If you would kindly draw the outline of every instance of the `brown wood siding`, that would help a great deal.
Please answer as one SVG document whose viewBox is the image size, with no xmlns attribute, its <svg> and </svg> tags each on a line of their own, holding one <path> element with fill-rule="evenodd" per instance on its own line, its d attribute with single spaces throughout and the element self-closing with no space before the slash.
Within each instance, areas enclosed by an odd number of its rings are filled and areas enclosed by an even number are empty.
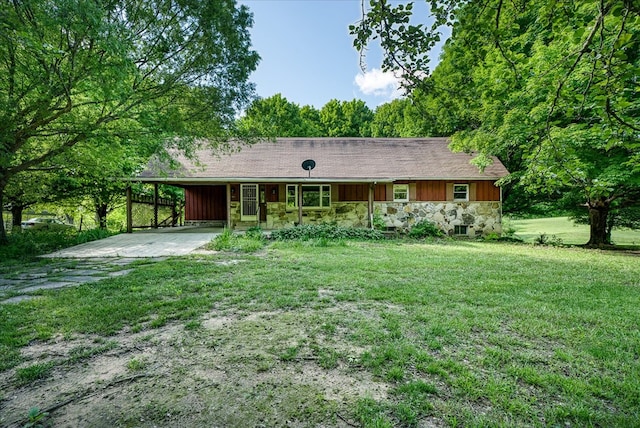
<svg viewBox="0 0 640 428">
<path fill-rule="evenodd" d="M 437 180 L 435 181 L 420 181 L 416 183 L 416 201 L 443 201 L 447 200 L 446 189 L 446 181 Z"/>
<path fill-rule="evenodd" d="M 368 184 L 342 184 L 338 186 L 338 201 L 368 201 Z"/>
<path fill-rule="evenodd" d="M 415 183 L 415 196 L 413 191 L 413 187 L 410 183 L 410 200 L 423 201 L 447 201 L 453 199 L 453 182 L 449 182 L 442 180 L 435 180 L 431 181 L 419 181 Z M 456 184 L 469 184 L 469 196 L 472 201 L 500 201 L 500 189 L 491 181 L 463 181 L 455 181 Z M 392 200 L 393 195 L 388 195 L 388 191 L 392 191 L 392 186 L 376 185 L 375 198 L 376 201 Z"/>
<path fill-rule="evenodd" d="M 230 199 L 232 200 L 230 201 L 236 201 L 236 202 L 240 200 L 240 185 L 238 184 L 231 184 L 230 187 L 231 195 Z"/>
<path fill-rule="evenodd" d="M 215 186 L 197 186 L 185 188 L 185 220 L 227 220 L 226 185 L 217 185 Z"/>
<path fill-rule="evenodd" d="M 279 200 L 279 186 L 276 184 L 267 184 L 266 186 L 266 190 L 267 194 L 266 197 L 268 202 L 278 202 Z"/>
<path fill-rule="evenodd" d="M 385 201 L 387 200 L 386 193 L 386 184 L 377 184 L 375 185 L 374 196 L 374 200 L 377 201 Z"/>
<path fill-rule="evenodd" d="M 500 187 L 495 186 L 494 182 L 490 181 L 477 181 L 476 184 L 476 201 L 500 201 Z"/>
</svg>

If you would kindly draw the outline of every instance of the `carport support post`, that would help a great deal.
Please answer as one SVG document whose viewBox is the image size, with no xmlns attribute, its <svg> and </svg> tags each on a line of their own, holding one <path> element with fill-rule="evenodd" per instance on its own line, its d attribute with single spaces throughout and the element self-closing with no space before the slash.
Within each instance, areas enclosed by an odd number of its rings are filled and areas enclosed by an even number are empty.
<svg viewBox="0 0 640 428">
<path fill-rule="evenodd" d="M 374 191 L 375 183 L 370 183 L 369 185 L 368 200 L 368 208 L 369 222 L 369 226 L 372 230 L 374 227 L 373 219 L 374 213 Z"/>
<path fill-rule="evenodd" d="M 154 197 L 153 216 L 154 214 L 153 221 L 153 228 L 157 229 L 158 227 L 158 195 L 159 191 L 158 186 L 159 188 L 158 183 L 154 183 Z"/>
<path fill-rule="evenodd" d="M 227 227 L 228 229 L 232 229 L 231 213 L 231 184 L 227 183 L 226 186 L 226 190 L 227 220 Z"/>
<path fill-rule="evenodd" d="M 132 189 L 130 185 L 126 187 L 126 232 L 128 233 L 132 233 L 132 197 Z"/>
<path fill-rule="evenodd" d="M 302 226 L 302 218 L 303 220 L 302 211 L 302 184 L 298 184 L 298 224 Z"/>
</svg>

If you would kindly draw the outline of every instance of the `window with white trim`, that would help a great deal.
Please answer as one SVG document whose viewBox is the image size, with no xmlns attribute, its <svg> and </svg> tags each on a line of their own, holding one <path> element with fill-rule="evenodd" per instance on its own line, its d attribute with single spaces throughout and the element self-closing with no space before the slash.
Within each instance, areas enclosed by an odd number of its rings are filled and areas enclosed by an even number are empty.
<svg viewBox="0 0 640 428">
<path fill-rule="evenodd" d="M 454 184 L 453 187 L 453 197 L 454 201 L 468 201 L 469 199 L 469 185 L 467 184 Z"/>
<path fill-rule="evenodd" d="M 302 195 L 302 208 L 329 208 L 331 201 L 331 185 L 301 185 Z M 286 198 L 286 205 L 287 209 L 298 208 L 298 185 L 287 185 Z"/>
<path fill-rule="evenodd" d="M 409 199 L 409 188 L 408 184 L 394 184 L 393 187 L 393 198 L 394 202 L 407 202 Z"/>
</svg>

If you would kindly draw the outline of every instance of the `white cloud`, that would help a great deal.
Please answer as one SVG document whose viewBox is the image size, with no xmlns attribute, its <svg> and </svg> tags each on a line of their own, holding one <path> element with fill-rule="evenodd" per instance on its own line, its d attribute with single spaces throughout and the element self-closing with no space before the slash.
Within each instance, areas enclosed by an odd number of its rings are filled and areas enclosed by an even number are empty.
<svg viewBox="0 0 640 428">
<path fill-rule="evenodd" d="M 355 78 L 355 83 L 358 87 L 360 91 L 366 95 L 371 95 L 380 97 L 384 97 L 390 100 L 401 97 L 402 96 L 398 79 L 390 72 L 384 72 L 379 69 L 374 68 L 364 73 L 359 73 Z"/>
</svg>

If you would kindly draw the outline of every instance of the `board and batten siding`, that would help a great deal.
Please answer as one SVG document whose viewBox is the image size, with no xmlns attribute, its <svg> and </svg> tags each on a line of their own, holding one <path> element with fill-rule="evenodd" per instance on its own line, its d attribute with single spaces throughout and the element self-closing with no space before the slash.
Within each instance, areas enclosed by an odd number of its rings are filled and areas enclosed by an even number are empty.
<svg viewBox="0 0 640 428">
<path fill-rule="evenodd" d="M 409 184 L 409 188 L 410 200 L 417 201 L 453 201 L 453 186 L 454 182 L 442 180 L 433 180 L 431 181 L 404 182 L 396 184 Z M 469 181 L 462 180 L 460 181 L 455 181 L 455 184 L 469 184 L 469 197 L 470 201 L 500 201 L 500 188 L 495 186 L 493 181 Z M 376 184 L 374 192 L 374 199 L 376 202 L 393 201 L 393 184 Z"/>
<path fill-rule="evenodd" d="M 369 188 L 369 184 L 338 184 L 338 200 L 343 202 L 350 201 L 368 201 Z"/>
<path fill-rule="evenodd" d="M 227 220 L 226 185 L 216 185 L 214 186 L 191 186 L 185 188 L 185 221 L 216 220 Z"/>
</svg>

